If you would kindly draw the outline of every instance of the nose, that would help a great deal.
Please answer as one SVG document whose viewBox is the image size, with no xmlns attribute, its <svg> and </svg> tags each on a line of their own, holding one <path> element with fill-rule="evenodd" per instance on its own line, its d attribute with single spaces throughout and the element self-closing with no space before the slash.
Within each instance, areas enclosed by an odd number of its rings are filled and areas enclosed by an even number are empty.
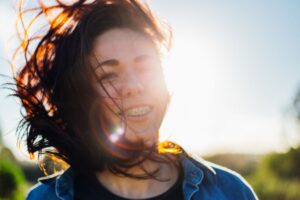
<svg viewBox="0 0 300 200">
<path fill-rule="evenodd" d="M 144 89 L 144 87 L 141 81 L 141 78 L 137 73 L 130 71 L 124 76 L 121 88 L 121 91 L 122 97 L 131 97 L 140 94 Z"/>
</svg>

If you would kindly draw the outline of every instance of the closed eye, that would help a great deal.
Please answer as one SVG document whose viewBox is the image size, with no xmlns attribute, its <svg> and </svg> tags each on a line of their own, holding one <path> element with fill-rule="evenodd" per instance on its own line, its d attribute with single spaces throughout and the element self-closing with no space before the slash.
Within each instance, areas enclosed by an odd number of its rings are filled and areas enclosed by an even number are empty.
<svg viewBox="0 0 300 200">
<path fill-rule="evenodd" d="M 106 73 L 104 74 L 100 77 L 101 82 L 102 81 L 111 81 L 118 77 L 116 73 Z"/>
</svg>

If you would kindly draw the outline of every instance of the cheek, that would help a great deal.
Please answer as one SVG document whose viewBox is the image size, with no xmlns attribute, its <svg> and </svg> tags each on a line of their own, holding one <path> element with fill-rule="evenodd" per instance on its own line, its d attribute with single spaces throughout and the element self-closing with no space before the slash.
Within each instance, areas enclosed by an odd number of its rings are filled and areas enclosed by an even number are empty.
<svg viewBox="0 0 300 200">
<path fill-rule="evenodd" d="M 155 98 L 164 99 L 169 96 L 169 94 L 164 77 L 162 74 L 157 74 L 159 75 L 154 76 L 147 80 L 147 83 L 144 84 L 147 85 L 147 90 L 150 91 L 151 94 L 154 95 Z"/>
<path fill-rule="evenodd" d="M 102 102 L 100 106 L 102 111 L 100 118 L 101 123 L 101 127 L 103 127 L 106 131 L 107 135 L 110 135 L 115 128 L 116 127 L 121 127 L 123 123 L 122 122 L 123 119 L 119 117 L 119 116 L 117 113 L 120 109 L 117 108 L 111 100 L 107 99 Z"/>
<path fill-rule="evenodd" d="M 121 98 L 118 97 L 118 94 L 114 86 L 104 84 L 102 85 L 98 84 L 97 88 L 96 89 L 100 100 L 101 98 L 101 102 L 99 103 L 99 107 L 103 115 L 101 116 L 109 119 L 117 115 L 116 113 L 120 112 Z"/>
<path fill-rule="evenodd" d="M 99 95 L 104 98 L 106 99 L 107 98 L 111 98 L 118 99 L 119 97 L 119 91 L 118 86 L 119 88 L 118 84 L 119 85 L 118 83 L 107 83 L 100 85 L 99 83 L 98 91 Z"/>
</svg>

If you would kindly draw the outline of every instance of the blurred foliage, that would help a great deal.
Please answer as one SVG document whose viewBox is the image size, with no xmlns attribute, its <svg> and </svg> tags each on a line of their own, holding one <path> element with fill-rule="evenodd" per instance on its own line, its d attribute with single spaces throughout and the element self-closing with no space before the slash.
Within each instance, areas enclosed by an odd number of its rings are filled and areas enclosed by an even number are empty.
<svg viewBox="0 0 300 200">
<path fill-rule="evenodd" d="M 4 146 L 2 139 L 2 135 L 0 130 L 0 199 L 3 200 L 24 200 L 27 188 L 27 187 L 23 171 L 21 169 L 16 162 L 16 161 L 11 151 L 11 150 Z"/>
<path fill-rule="evenodd" d="M 216 155 L 211 156 L 207 157 L 204 157 L 204 159 L 217 164 L 227 167 L 244 175 L 245 176 L 253 174 L 256 169 L 256 168 L 261 157 L 260 155 L 240 154 L 218 154 Z"/>
<path fill-rule="evenodd" d="M 291 148 L 285 153 L 271 153 L 263 156 L 255 155 L 229 154 L 223 154 L 206 157 L 205 159 L 210 161 L 224 166 L 234 170 L 238 172 L 244 176 L 253 188 L 260 200 L 300 200 L 300 146 L 297 148 Z"/>
<path fill-rule="evenodd" d="M 12 152 L 9 148 L 5 147 L 2 147 L 0 150 L 0 158 L 3 159 L 9 160 L 15 163 L 17 162 L 17 161 Z"/>
<path fill-rule="evenodd" d="M 20 167 L 11 161 L 7 159 L 4 159 L 0 158 L 0 199 L 19 200 L 24 199 L 26 191 L 26 184 L 24 175 Z"/>
<path fill-rule="evenodd" d="M 263 157 L 257 168 L 255 172 L 247 177 L 247 179 L 254 189 L 258 196 L 262 200 L 300 200 L 300 172 L 299 168 L 300 164 L 300 147 L 296 148 L 290 148 L 288 152 L 284 153 L 272 153 L 267 155 Z"/>
</svg>

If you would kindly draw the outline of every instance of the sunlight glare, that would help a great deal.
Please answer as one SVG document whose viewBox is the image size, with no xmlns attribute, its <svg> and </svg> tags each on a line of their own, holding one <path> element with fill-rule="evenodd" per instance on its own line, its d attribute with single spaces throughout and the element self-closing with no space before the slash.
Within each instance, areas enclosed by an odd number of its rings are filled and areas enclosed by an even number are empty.
<svg viewBox="0 0 300 200">
<path fill-rule="evenodd" d="M 162 61 L 165 68 L 165 74 L 168 87 L 172 95 L 171 104 L 162 127 L 161 136 L 162 140 L 167 138 L 172 140 L 183 146 L 201 146 L 209 137 L 214 118 L 217 114 L 215 108 L 218 101 L 216 96 L 223 91 L 220 81 L 223 75 L 222 66 L 225 55 L 222 43 L 219 38 L 215 38 L 209 35 L 203 33 L 200 38 L 198 33 L 190 34 L 181 31 L 176 39 L 173 48 L 169 55 Z M 175 34 L 181 30 L 174 30 Z M 191 140 L 192 137 L 196 139 Z"/>
<path fill-rule="evenodd" d="M 112 131 L 114 132 L 110 135 L 110 139 L 113 143 L 117 142 L 124 133 L 124 129 L 120 127 L 119 127 L 114 130 L 116 131 Z"/>
</svg>

